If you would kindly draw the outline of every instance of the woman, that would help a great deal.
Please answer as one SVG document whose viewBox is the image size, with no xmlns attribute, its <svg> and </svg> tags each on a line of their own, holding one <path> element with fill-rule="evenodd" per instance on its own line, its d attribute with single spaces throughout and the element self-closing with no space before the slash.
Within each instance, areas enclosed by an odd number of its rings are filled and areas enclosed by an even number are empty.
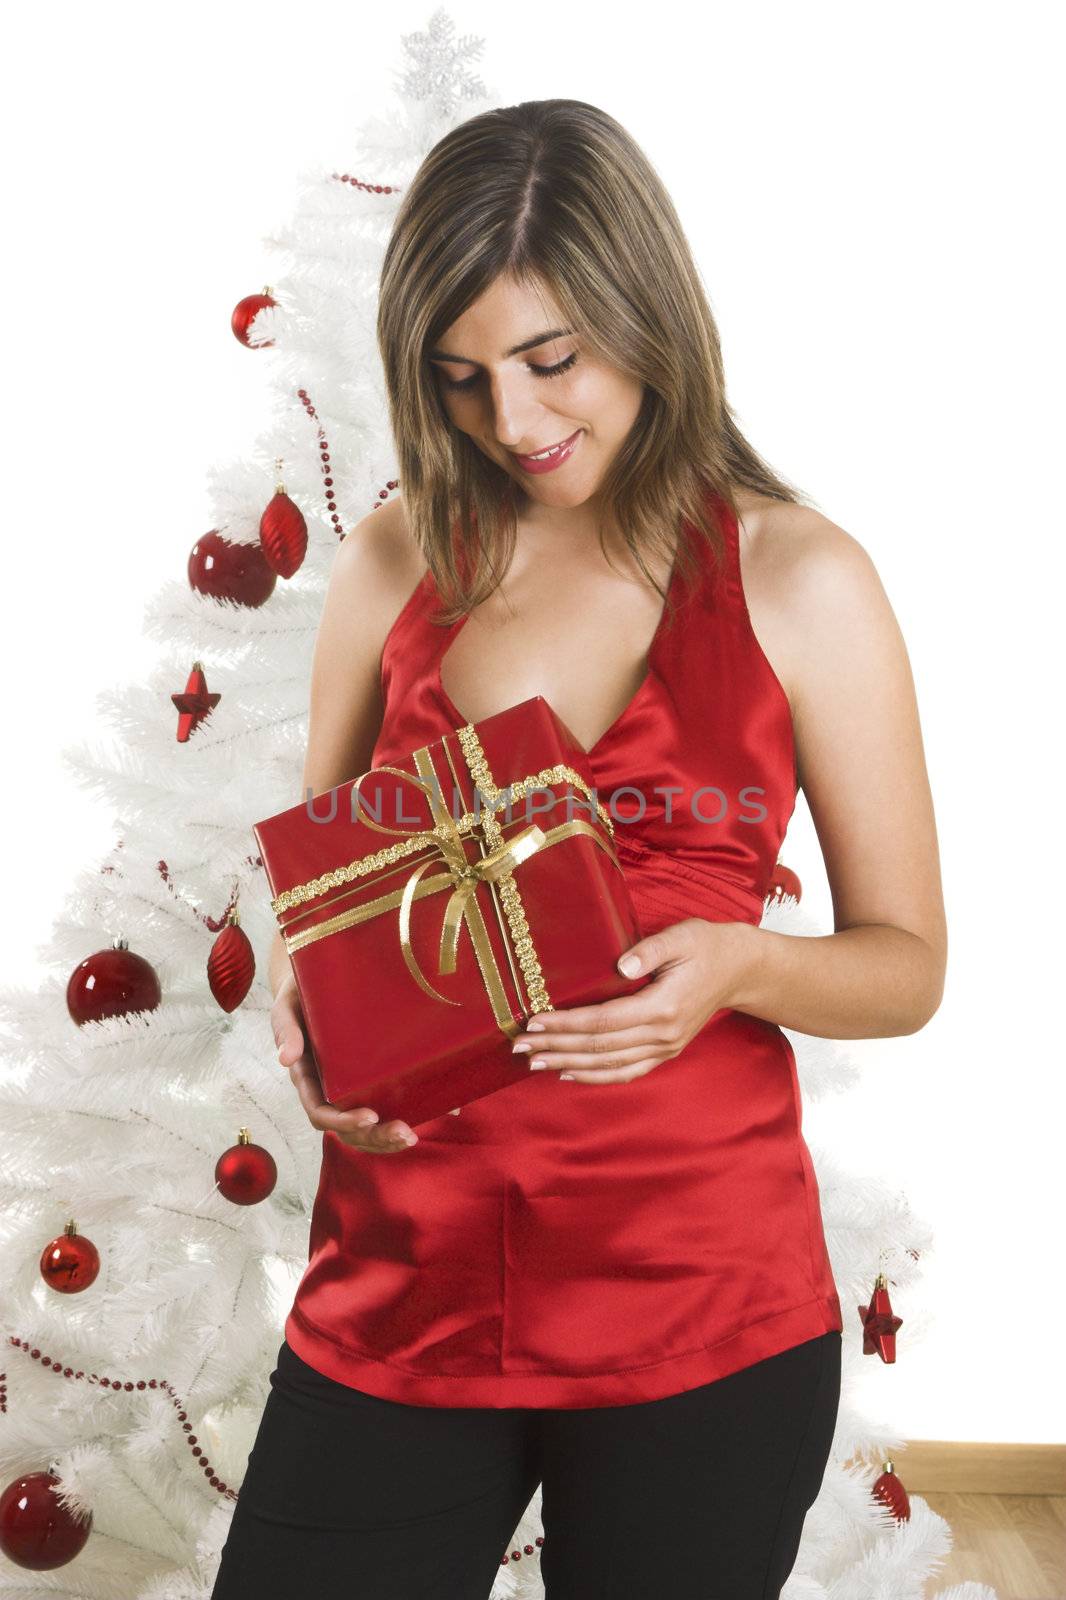
<svg viewBox="0 0 1066 1600">
<path fill-rule="evenodd" d="M 312 1124 L 325 1135 L 309 1250 L 219 1572 L 215 1600 L 253 1593 L 483 1600 L 531 1495 L 542 1485 L 541 1571 L 549 1600 L 777 1596 L 828 1462 L 839 1397 L 841 1318 L 801 1116 L 794 1058 L 781 1026 L 833 1038 L 895 1035 L 919 1030 L 940 1004 L 946 942 L 934 821 L 908 659 L 889 603 L 866 551 L 777 477 L 744 439 L 726 401 L 717 330 L 674 209 L 649 161 L 614 119 L 584 102 L 552 100 L 492 111 L 458 126 L 430 152 L 403 198 L 384 262 L 378 329 L 403 492 L 359 523 L 338 550 L 316 647 L 304 787 L 317 795 L 450 730 L 542 693 L 589 752 L 643 932 L 619 967 L 654 977 L 632 995 L 530 1018 L 514 1049 L 529 1054 L 529 1078 L 414 1129 L 325 1104 L 305 1040 L 292 972 L 279 940 L 272 963 L 274 1037 Z M 837 931 L 820 938 L 791 938 L 758 925 L 799 782 L 811 805 L 832 889 Z"/>
</svg>

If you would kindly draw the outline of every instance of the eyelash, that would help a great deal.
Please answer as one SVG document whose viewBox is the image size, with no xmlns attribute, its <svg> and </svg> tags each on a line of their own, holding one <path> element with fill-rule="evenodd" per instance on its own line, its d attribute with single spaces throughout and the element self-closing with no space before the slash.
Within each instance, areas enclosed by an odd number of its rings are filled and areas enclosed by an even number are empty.
<svg viewBox="0 0 1066 1600">
<path fill-rule="evenodd" d="M 540 377 L 551 378 L 558 376 L 573 366 L 577 358 L 576 351 L 561 362 L 551 367 L 542 367 L 529 363 L 530 370 Z M 445 386 L 453 390 L 468 390 L 474 387 L 478 379 L 478 373 L 464 380 L 453 380 L 441 373 Z"/>
</svg>

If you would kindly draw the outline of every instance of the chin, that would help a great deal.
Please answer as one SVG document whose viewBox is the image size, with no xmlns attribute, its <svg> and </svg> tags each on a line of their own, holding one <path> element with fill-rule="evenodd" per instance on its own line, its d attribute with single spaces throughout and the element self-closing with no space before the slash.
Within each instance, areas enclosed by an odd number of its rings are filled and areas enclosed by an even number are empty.
<svg viewBox="0 0 1066 1600">
<path fill-rule="evenodd" d="M 592 490 L 583 487 L 573 488 L 565 488 L 560 485 L 557 490 L 547 486 L 538 486 L 535 491 L 526 490 L 529 499 L 545 505 L 569 509 L 581 506 L 589 500 Z"/>
</svg>

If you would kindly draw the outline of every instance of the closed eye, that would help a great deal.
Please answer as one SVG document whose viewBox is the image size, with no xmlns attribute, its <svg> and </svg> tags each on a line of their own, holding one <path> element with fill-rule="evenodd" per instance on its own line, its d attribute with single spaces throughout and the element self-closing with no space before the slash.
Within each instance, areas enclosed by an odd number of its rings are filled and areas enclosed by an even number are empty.
<svg viewBox="0 0 1066 1600">
<path fill-rule="evenodd" d="M 528 362 L 530 371 L 542 378 L 552 378 L 571 368 L 577 360 L 577 352 L 574 352 L 555 366 L 542 367 Z M 463 380 L 453 380 L 442 371 L 440 375 L 448 389 L 463 391 L 473 389 L 480 375 L 476 373 Z"/>
</svg>

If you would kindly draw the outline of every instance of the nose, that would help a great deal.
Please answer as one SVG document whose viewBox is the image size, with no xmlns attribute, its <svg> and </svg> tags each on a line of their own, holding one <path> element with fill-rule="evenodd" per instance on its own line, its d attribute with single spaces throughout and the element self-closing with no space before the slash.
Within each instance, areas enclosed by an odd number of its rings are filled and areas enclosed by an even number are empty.
<svg viewBox="0 0 1066 1600">
<path fill-rule="evenodd" d="M 490 378 L 489 389 L 494 434 L 501 447 L 513 451 L 531 438 L 537 437 L 537 421 L 541 408 L 529 389 L 529 380 L 524 380 L 520 374 L 500 374 Z"/>
</svg>

